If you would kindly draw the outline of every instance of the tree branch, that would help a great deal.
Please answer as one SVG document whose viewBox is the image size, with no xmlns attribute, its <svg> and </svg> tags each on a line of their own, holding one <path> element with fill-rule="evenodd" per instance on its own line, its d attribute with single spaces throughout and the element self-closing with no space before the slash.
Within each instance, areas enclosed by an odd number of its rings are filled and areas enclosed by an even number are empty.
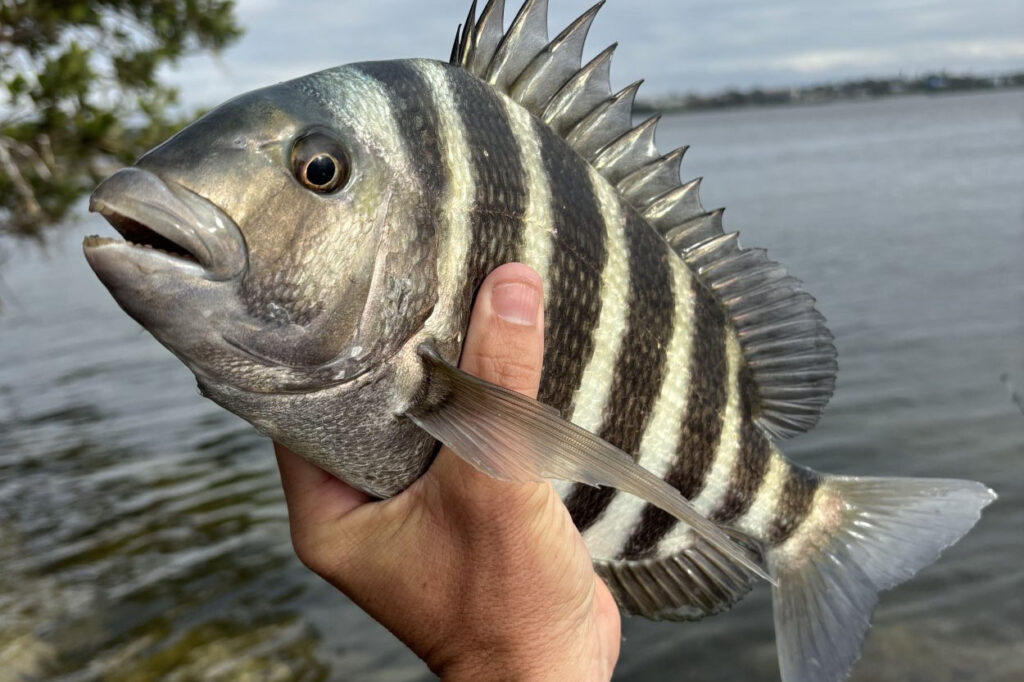
<svg viewBox="0 0 1024 682">
<path fill-rule="evenodd" d="M 42 214 L 42 209 L 31 187 L 25 179 L 11 157 L 8 147 L 7 138 L 0 138 L 0 164 L 10 179 L 15 189 L 21 197 L 26 211 L 33 218 L 37 218 Z"/>
</svg>

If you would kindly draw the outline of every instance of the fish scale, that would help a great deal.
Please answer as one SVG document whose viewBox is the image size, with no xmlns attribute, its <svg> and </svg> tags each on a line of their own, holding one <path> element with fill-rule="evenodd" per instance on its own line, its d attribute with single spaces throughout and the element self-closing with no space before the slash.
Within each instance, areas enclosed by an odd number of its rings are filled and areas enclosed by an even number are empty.
<svg viewBox="0 0 1024 682">
<path fill-rule="evenodd" d="M 539 163 L 551 197 L 551 225 L 542 226 L 551 250 L 550 265 L 545 274 L 545 301 L 546 309 L 545 350 L 538 399 L 558 409 L 564 417 L 573 414 L 575 394 L 594 355 L 595 337 L 603 305 L 604 277 L 610 261 L 613 268 L 621 259 L 621 251 L 608 252 L 608 237 L 604 234 L 595 239 L 595 229 L 608 230 L 602 215 L 585 164 L 578 158 L 558 153 L 550 132 L 538 125 L 534 131 L 538 138 L 541 156 L 531 158 L 531 163 Z"/>
<path fill-rule="evenodd" d="M 707 470 L 711 466 L 722 425 L 726 395 L 725 378 L 725 318 L 708 291 L 694 280 L 693 313 L 690 324 L 693 338 L 690 360 L 691 364 L 686 390 L 685 409 L 676 446 L 668 458 L 671 464 L 663 476 L 688 499 L 693 499 L 701 490 Z M 639 520 L 622 550 L 620 558 L 643 559 L 652 555 L 660 542 L 676 524 L 676 518 L 653 506 L 645 506 Z"/>
<path fill-rule="evenodd" d="M 600 2 L 549 42 L 545 0 L 527 0 L 505 31 L 503 2 L 492 0 L 457 31 L 450 61 L 400 60 L 338 67 L 242 95 L 216 109 L 96 188 L 90 204 L 130 240 L 86 239 L 85 256 L 119 304 L 195 372 L 201 392 L 311 462 L 374 497 L 396 496 L 427 470 L 441 443 L 482 471 L 505 480 L 553 479 L 591 554 L 594 566 L 623 610 L 654 619 L 695 620 L 726 610 L 763 578 L 771 581 L 780 670 L 786 682 L 840 681 L 856 661 L 878 593 L 907 579 L 970 529 L 995 494 L 972 481 L 834 476 L 808 470 L 785 460 L 778 443 L 813 427 L 833 392 L 837 365 L 832 336 L 803 286 L 762 250 L 745 248 L 724 227 L 722 209 L 704 210 L 699 178 L 683 182 L 678 174 L 685 147 L 663 155 L 654 144 L 657 116 L 633 126 L 632 108 L 639 82 L 613 94 L 608 77 L 613 46 L 582 65 L 583 44 Z M 536 269 L 545 285 L 545 346 L 538 401 L 507 391 L 456 369 L 474 294 L 490 270 L 517 259 Z"/>
<path fill-rule="evenodd" d="M 627 211 L 623 226 L 628 273 L 629 291 L 626 301 L 609 303 L 627 306 L 626 324 L 619 328 L 618 350 L 610 366 L 611 376 L 601 377 L 611 385 L 605 402 L 601 407 L 601 420 L 598 432 L 601 437 L 636 457 L 665 374 L 665 352 L 672 333 L 672 313 L 675 307 L 668 253 L 662 244 L 648 241 L 656 237 L 631 211 Z M 610 488 L 596 489 L 577 485 L 564 501 L 580 531 L 587 531 L 605 511 L 617 492 Z"/>
</svg>

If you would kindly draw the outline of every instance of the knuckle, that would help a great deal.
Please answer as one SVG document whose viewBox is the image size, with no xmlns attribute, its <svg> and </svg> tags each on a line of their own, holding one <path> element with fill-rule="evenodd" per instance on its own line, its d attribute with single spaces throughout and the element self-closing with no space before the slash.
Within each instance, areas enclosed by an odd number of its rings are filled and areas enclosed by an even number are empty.
<svg viewBox="0 0 1024 682">
<path fill-rule="evenodd" d="M 519 391 L 528 390 L 534 387 L 537 382 L 539 374 L 539 369 L 531 359 L 514 353 L 509 349 L 499 353 L 478 354 L 475 359 L 481 374 L 481 378 L 509 389 Z"/>
</svg>

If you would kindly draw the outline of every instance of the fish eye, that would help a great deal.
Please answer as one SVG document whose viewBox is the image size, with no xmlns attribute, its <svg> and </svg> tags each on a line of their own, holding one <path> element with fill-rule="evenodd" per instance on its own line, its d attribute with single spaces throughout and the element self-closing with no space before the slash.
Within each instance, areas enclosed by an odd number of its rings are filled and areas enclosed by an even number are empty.
<svg viewBox="0 0 1024 682">
<path fill-rule="evenodd" d="M 292 170 L 297 180 L 305 187 L 316 192 L 326 194 L 335 192 L 345 186 L 350 176 L 350 167 L 347 154 L 337 139 L 323 132 L 312 132 L 300 138 L 295 142 L 292 152 Z"/>
</svg>

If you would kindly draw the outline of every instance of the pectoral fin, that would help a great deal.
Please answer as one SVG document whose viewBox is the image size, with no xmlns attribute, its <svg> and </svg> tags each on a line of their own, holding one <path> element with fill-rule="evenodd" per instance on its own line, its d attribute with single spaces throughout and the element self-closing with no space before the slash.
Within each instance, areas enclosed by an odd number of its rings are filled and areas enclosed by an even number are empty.
<svg viewBox="0 0 1024 682">
<path fill-rule="evenodd" d="M 406 415 L 466 461 L 495 478 L 520 482 L 556 479 L 617 488 L 641 498 L 678 518 L 719 551 L 752 573 L 774 584 L 772 579 L 748 550 L 733 541 L 715 524 L 699 514 L 677 490 L 634 462 L 630 456 L 606 441 L 564 419 L 553 409 L 539 402 L 474 377 L 449 364 L 429 345 L 420 346 L 420 354 L 428 369 L 429 383 L 421 400 Z"/>
</svg>

